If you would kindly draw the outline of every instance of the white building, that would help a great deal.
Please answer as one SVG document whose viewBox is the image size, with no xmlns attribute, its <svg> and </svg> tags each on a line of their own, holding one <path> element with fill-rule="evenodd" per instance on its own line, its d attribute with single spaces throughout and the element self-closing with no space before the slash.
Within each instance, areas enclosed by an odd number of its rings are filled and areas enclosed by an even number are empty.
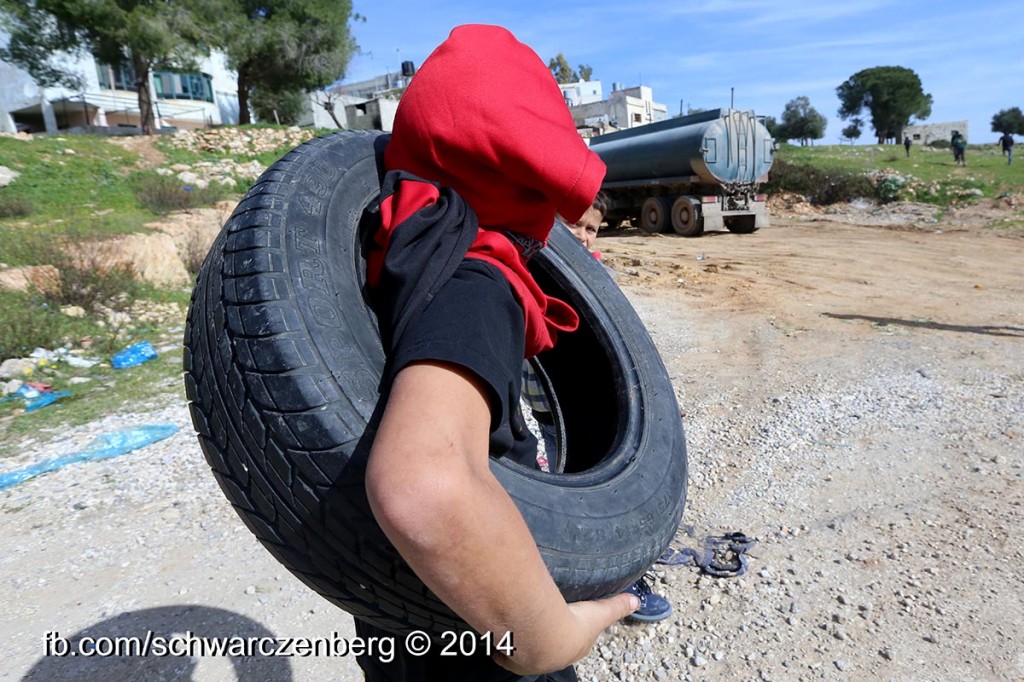
<svg viewBox="0 0 1024 682">
<path fill-rule="evenodd" d="M 567 105 L 571 107 L 603 101 L 603 90 L 601 81 L 596 81 L 581 81 L 573 83 L 563 84 L 559 84 Z"/>
<path fill-rule="evenodd" d="M 69 56 L 65 61 L 66 68 L 81 78 L 82 88 L 77 90 L 61 87 L 39 87 L 26 71 L 14 65 L 0 61 L 0 132 L 25 131 L 54 133 L 61 130 L 102 128 L 109 132 L 134 131 L 140 128 L 140 114 L 134 73 L 130 66 L 115 67 L 97 62 L 91 55 Z M 159 71 L 151 73 L 148 84 L 158 127 L 193 128 L 238 122 L 237 84 L 235 74 L 227 69 L 223 55 L 215 53 L 200 62 L 197 72 Z M 0 44 L 6 45 L 10 36 L 0 33 Z"/>
<path fill-rule="evenodd" d="M 622 129 L 631 128 L 668 119 L 667 105 L 653 101 L 652 89 L 647 86 L 640 86 L 624 89 L 618 84 L 613 84 L 613 90 L 608 99 L 587 101 L 581 97 L 580 104 L 570 104 L 570 110 L 578 127 L 590 126 L 600 123 L 606 123 L 613 128 Z M 598 97 L 600 97 L 600 81 L 584 82 L 583 85 L 597 84 Z M 567 87 L 563 85 L 563 94 Z"/>
<path fill-rule="evenodd" d="M 402 72 L 391 72 L 363 81 L 335 84 L 322 91 L 311 93 L 309 109 L 299 122 L 300 126 L 310 125 L 320 128 L 335 128 L 335 117 L 344 129 L 366 129 L 392 131 L 400 94 L 409 85 L 415 72 L 413 62 L 404 62 Z M 330 115 L 322 103 L 329 100 L 333 105 L 334 119 Z"/>
</svg>

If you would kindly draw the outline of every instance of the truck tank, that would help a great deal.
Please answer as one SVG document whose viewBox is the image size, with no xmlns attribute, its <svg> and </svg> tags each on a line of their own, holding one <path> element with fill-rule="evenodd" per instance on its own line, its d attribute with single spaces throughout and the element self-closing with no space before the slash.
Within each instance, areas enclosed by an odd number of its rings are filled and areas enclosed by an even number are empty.
<svg viewBox="0 0 1024 682">
<path fill-rule="evenodd" d="M 752 232 L 769 224 L 765 195 L 756 193 L 758 184 L 765 181 L 773 162 L 774 141 L 770 133 L 751 111 L 716 109 L 591 138 L 590 147 L 606 163 L 607 171 L 602 188 L 609 199 L 606 217 L 611 226 L 627 220 L 644 231 L 654 233 L 672 230 L 683 236 L 698 236 L 706 230 L 726 229 L 739 233 Z"/>
<path fill-rule="evenodd" d="M 772 164 L 773 139 L 763 124 L 756 119 L 753 112 L 728 109 L 716 109 L 591 138 L 591 147 L 607 165 L 606 183 L 629 181 L 659 180 L 659 184 L 696 175 L 700 184 L 719 185 L 753 184 L 766 175 Z"/>
</svg>

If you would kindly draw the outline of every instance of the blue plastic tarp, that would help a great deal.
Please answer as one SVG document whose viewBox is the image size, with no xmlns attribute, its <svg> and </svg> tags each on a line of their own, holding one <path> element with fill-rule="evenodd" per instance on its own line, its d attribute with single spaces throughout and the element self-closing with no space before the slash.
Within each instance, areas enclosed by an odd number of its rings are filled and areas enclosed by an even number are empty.
<svg viewBox="0 0 1024 682">
<path fill-rule="evenodd" d="M 179 430 L 179 426 L 168 424 L 148 425 L 118 431 L 101 435 L 92 440 L 83 450 L 64 456 L 45 461 L 11 472 L 0 474 L 0 490 L 16 485 L 41 474 L 53 471 L 74 463 L 107 459 L 123 454 L 169 437 Z"/>
</svg>

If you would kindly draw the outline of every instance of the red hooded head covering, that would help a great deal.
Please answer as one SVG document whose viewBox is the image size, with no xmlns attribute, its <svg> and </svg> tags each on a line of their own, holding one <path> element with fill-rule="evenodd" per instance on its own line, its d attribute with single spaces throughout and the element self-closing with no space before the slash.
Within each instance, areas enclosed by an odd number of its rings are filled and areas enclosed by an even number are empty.
<svg viewBox="0 0 1024 682">
<path fill-rule="evenodd" d="M 398 337 L 405 323 L 429 296 L 427 290 L 451 274 L 447 270 L 433 271 L 437 253 L 457 250 L 442 226 L 446 210 L 435 215 L 428 210 L 442 196 L 438 186 L 452 190 L 473 210 L 476 235 L 454 231 L 473 240 L 458 257 L 481 259 L 498 268 L 508 280 L 525 314 L 525 358 L 553 346 L 558 333 L 576 330 L 580 318 L 568 304 L 544 293 L 526 267 L 525 258 L 546 242 L 556 213 L 575 223 L 591 205 L 604 177 L 605 165 L 579 137 L 559 87 L 537 54 L 500 26 L 468 25 L 455 28 L 447 39 L 425 61 L 401 99 L 384 159 L 393 191 L 380 202 L 381 228 L 375 238 L 380 249 L 369 255 L 368 282 L 376 290 L 383 269 L 390 271 L 390 298 L 418 302 L 400 307 L 393 336 Z M 407 262 L 389 248 L 394 234 L 405 234 L 403 252 L 414 249 Z M 452 263 L 443 256 L 438 262 Z"/>
<path fill-rule="evenodd" d="M 452 188 L 472 207 L 484 229 L 510 230 L 545 243 L 556 211 L 572 224 L 590 207 L 605 175 L 605 165 L 580 137 L 555 79 L 536 53 L 503 27 L 482 25 L 457 26 L 450 35 L 422 64 L 399 103 L 391 139 L 384 154 L 387 169 L 401 169 Z"/>
</svg>

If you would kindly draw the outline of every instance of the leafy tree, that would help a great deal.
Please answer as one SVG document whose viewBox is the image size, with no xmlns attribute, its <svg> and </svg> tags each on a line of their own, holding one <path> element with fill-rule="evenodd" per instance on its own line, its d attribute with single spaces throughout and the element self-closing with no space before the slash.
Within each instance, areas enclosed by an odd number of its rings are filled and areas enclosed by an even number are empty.
<svg viewBox="0 0 1024 682">
<path fill-rule="evenodd" d="M 349 29 L 350 19 L 362 20 L 358 14 L 353 14 L 350 0 L 209 0 L 209 5 L 217 7 L 218 20 L 210 24 L 207 41 L 227 54 L 228 66 L 236 71 L 240 123 L 250 123 L 249 98 L 255 89 L 281 94 L 299 90 L 310 91 L 325 87 L 342 77 L 356 46 Z"/>
<path fill-rule="evenodd" d="M 1009 109 L 1003 110 L 993 116 L 992 120 L 991 129 L 993 132 L 1024 135 L 1024 114 L 1019 107 L 1013 107 Z"/>
<path fill-rule="evenodd" d="M 828 120 L 811 106 L 808 97 L 801 96 L 787 103 L 776 131 L 777 138 L 785 140 L 800 139 L 801 145 L 806 146 L 810 141 L 823 138 Z"/>
<path fill-rule="evenodd" d="M 842 137 L 852 140 L 858 139 L 861 135 L 863 122 L 861 118 L 854 118 L 849 125 L 841 130 Z"/>
<path fill-rule="evenodd" d="M 578 72 L 571 67 L 568 62 L 563 53 L 559 52 L 557 56 L 549 60 L 548 67 L 559 84 L 573 83 L 583 81 L 590 81 L 593 74 L 593 68 L 589 65 L 580 63 Z"/>
<path fill-rule="evenodd" d="M 924 121 L 931 113 L 932 95 L 924 93 L 920 79 L 914 71 L 905 67 L 883 66 L 863 70 L 855 74 L 837 88 L 837 94 L 841 103 L 839 117 L 845 120 L 858 116 L 865 108 L 871 113 L 871 123 L 880 144 L 889 139 L 897 138 L 901 130 L 909 124 L 911 117 Z"/>
<path fill-rule="evenodd" d="M 762 122 L 769 133 L 773 138 L 780 139 L 778 133 L 779 124 L 775 118 L 771 116 L 765 116 Z"/>
<path fill-rule="evenodd" d="M 252 94 L 251 103 L 258 122 L 265 123 L 276 123 L 284 125 L 296 125 L 304 113 L 306 101 L 306 93 L 297 88 L 273 90 L 262 88 L 256 88 Z"/>
<path fill-rule="evenodd" d="M 149 83 L 150 72 L 156 68 L 189 68 L 203 51 L 200 27 L 206 23 L 201 0 L 180 0 L 173 2 L 153 2 L 149 0 L 91 0 L 87 2 L 69 2 L 65 0 L 0 0 L 0 10 L 4 26 L 10 33 L 9 46 L 0 51 L 0 58 L 24 69 L 43 87 L 61 85 L 73 89 L 83 88 L 80 76 L 68 70 L 61 60 L 65 55 L 91 54 L 102 63 L 111 65 L 130 64 L 135 74 L 142 130 L 146 135 L 155 133 L 155 118 Z"/>
<path fill-rule="evenodd" d="M 549 60 L 548 68 L 552 73 L 559 84 L 572 83 L 580 81 L 580 76 L 569 64 L 563 53 L 559 52 L 557 56 Z"/>
</svg>

